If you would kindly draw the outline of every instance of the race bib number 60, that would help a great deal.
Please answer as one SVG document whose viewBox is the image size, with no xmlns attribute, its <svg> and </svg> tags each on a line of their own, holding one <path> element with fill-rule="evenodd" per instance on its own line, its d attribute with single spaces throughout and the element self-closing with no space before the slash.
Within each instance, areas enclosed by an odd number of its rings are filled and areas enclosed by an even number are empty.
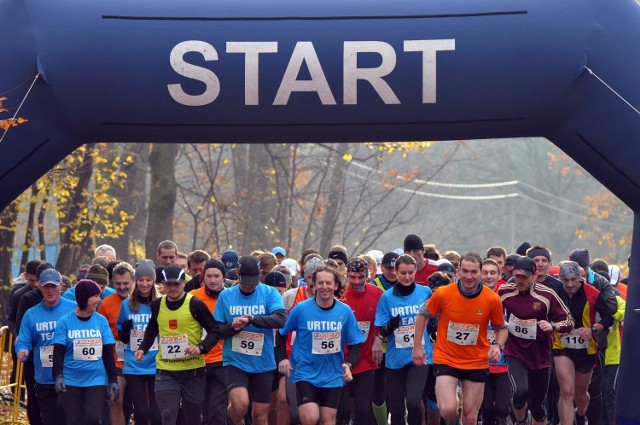
<svg viewBox="0 0 640 425">
<path fill-rule="evenodd" d="M 101 359 L 102 353 L 102 339 L 98 338 L 96 339 L 78 339 L 74 340 L 73 353 L 73 360 L 90 361 L 96 361 Z"/>
</svg>

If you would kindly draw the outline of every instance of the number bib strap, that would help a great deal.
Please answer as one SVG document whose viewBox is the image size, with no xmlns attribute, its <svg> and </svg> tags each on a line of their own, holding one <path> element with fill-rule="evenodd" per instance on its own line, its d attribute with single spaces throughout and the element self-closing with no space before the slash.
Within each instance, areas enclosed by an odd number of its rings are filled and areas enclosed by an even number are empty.
<svg viewBox="0 0 640 425">
<path fill-rule="evenodd" d="M 537 323 L 536 319 L 527 319 L 529 320 L 520 319 L 512 314 L 511 314 L 509 318 L 509 323 L 508 325 L 509 333 L 516 337 L 524 339 L 529 339 L 533 340 L 536 339 L 537 331 Z"/>
<path fill-rule="evenodd" d="M 73 360 L 90 361 L 96 361 L 101 359 L 102 353 L 102 339 L 98 338 L 99 339 L 78 339 L 74 340 L 73 355 Z"/>
<path fill-rule="evenodd" d="M 163 359 L 175 359 L 184 357 L 188 356 L 186 355 L 185 350 L 188 346 L 188 339 L 186 333 L 181 335 L 173 336 L 161 336 L 160 339 L 161 354 Z"/>
<path fill-rule="evenodd" d="M 312 338 L 312 354 L 318 354 L 322 355 L 338 353 L 341 351 L 341 330 L 336 332 L 313 332 Z"/>
<path fill-rule="evenodd" d="M 450 321 L 448 325 L 447 336 L 447 340 L 454 343 L 458 345 L 466 346 L 471 345 L 476 345 L 478 339 L 480 326 L 476 324 L 455 323 Z"/>
<path fill-rule="evenodd" d="M 132 329 L 130 333 L 130 346 L 132 351 L 137 351 L 143 339 L 145 330 Z M 148 351 L 158 351 L 158 343 L 156 338 L 153 344 Z"/>
<path fill-rule="evenodd" d="M 41 346 L 40 349 L 40 359 L 42 366 L 43 367 L 48 368 L 52 368 L 53 364 L 53 356 L 54 346 L 52 345 L 50 346 Z"/>
<path fill-rule="evenodd" d="M 365 342 L 368 338 L 368 337 L 370 329 L 370 321 L 359 321 L 358 324 L 363 334 Z"/>
<path fill-rule="evenodd" d="M 575 328 L 572 332 L 562 337 L 561 336 L 561 341 L 562 345 L 566 348 L 573 349 L 584 349 L 588 348 L 588 342 L 581 337 Z"/>
<path fill-rule="evenodd" d="M 242 331 L 232 337 L 232 351 L 243 354 L 254 356 L 261 356 L 264 344 L 264 334 L 260 333 Z"/>
</svg>

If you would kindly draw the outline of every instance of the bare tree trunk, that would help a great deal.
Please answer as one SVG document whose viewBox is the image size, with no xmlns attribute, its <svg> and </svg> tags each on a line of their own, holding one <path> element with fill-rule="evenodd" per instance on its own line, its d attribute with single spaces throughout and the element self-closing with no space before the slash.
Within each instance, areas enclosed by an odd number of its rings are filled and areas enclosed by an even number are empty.
<svg viewBox="0 0 640 425">
<path fill-rule="evenodd" d="M 79 266 L 91 256 L 90 248 L 92 244 L 92 240 L 89 236 L 87 220 L 78 230 L 79 234 L 85 236 L 79 243 L 72 240 L 72 236 L 70 231 L 60 233 L 60 253 L 56 263 L 56 268 L 61 274 L 68 275 L 76 272 Z M 88 191 L 93 171 L 93 160 L 90 153 L 94 150 L 94 144 L 87 144 L 81 166 L 77 168 L 76 173 L 78 180 L 77 186 L 72 190 L 68 213 L 65 216 L 65 222 L 73 222 L 80 219 L 79 218 L 83 213 L 83 205 L 87 202 L 83 192 Z M 70 226 L 65 226 L 61 224 L 61 228 Z"/>
<path fill-rule="evenodd" d="M 275 224 L 270 213 L 276 210 L 276 198 L 270 194 L 272 183 L 269 171 L 271 164 L 264 144 L 250 144 L 248 148 L 248 157 L 239 176 L 241 185 L 239 195 L 240 227 L 238 238 L 238 247 L 242 253 L 248 254 L 255 249 L 271 249 L 275 232 Z"/>
<path fill-rule="evenodd" d="M 177 188 L 175 176 L 175 163 L 177 148 L 177 144 L 153 144 L 149 159 L 151 178 L 147 227 L 145 242 L 146 258 L 154 258 L 158 243 L 163 240 L 172 238 L 174 206 L 176 201 Z"/>
<path fill-rule="evenodd" d="M 35 214 L 37 199 L 38 190 L 37 183 L 33 183 L 31 187 L 31 196 L 29 206 L 28 219 L 25 228 L 25 238 L 20 263 L 21 267 L 25 267 L 27 262 L 29 261 L 28 259 L 31 248 L 33 244 L 33 229 L 35 218 Z"/>
<path fill-rule="evenodd" d="M 320 238 L 320 242 L 318 248 L 323 256 L 327 255 L 332 244 L 333 238 L 337 234 L 335 226 L 338 220 L 343 199 L 344 183 L 348 163 L 342 159 L 344 153 L 348 151 L 348 145 L 337 145 L 338 149 L 330 155 L 330 163 L 333 167 L 331 178 L 329 184 L 329 190 L 325 197 L 324 208 L 325 213 L 322 221 Z"/>
<path fill-rule="evenodd" d="M 11 282 L 13 277 L 11 274 L 12 259 L 15 236 L 15 227 L 18 215 L 18 200 L 14 200 L 11 204 L 1 211 L 0 216 L 0 316 L 4 316 L 9 302 L 8 297 L 11 287 Z"/>
<path fill-rule="evenodd" d="M 147 200 L 145 186 L 148 166 L 149 144 L 125 144 L 121 153 L 122 158 L 132 154 L 134 161 L 121 168 L 127 175 L 125 188 L 114 188 L 113 197 L 118 199 L 120 208 L 131 217 L 129 225 L 124 228 L 123 235 L 113 240 L 111 244 L 115 249 L 119 259 L 134 264 L 138 256 L 142 257 L 144 253 L 135 251 L 135 247 L 142 247 L 145 240 L 145 235 L 147 214 L 146 201 Z"/>
<path fill-rule="evenodd" d="M 45 214 L 47 209 L 48 203 L 48 196 L 49 194 L 47 190 L 46 196 L 43 199 L 38 215 L 37 220 L 38 246 L 39 246 L 40 258 L 41 261 L 46 261 L 46 242 L 45 237 L 44 226 Z"/>
</svg>

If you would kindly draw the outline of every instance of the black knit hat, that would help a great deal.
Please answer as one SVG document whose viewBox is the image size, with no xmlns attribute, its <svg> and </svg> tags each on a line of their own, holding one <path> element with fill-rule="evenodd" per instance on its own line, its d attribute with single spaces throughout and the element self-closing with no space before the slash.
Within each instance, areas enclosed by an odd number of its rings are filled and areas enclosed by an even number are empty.
<svg viewBox="0 0 640 425">
<path fill-rule="evenodd" d="M 527 242 L 523 242 L 516 250 L 516 253 L 522 256 L 526 256 L 526 252 L 531 246 L 531 244 Z"/>
<path fill-rule="evenodd" d="M 424 247 L 422 239 L 417 235 L 415 234 L 410 234 L 405 237 L 404 242 L 404 250 L 405 252 L 413 250 L 424 250 Z"/>
<path fill-rule="evenodd" d="M 78 306 L 81 310 L 85 310 L 87 306 L 88 299 L 96 295 L 100 295 L 102 291 L 99 285 L 94 281 L 90 279 L 81 279 L 75 287 L 75 293 L 76 301 Z"/>
<path fill-rule="evenodd" d="M 203 270 L 205 271 L 210 268 L 215 268 L 221 271 L 222 275 L 224 276 L 226 271 L 225 269 L 225 265 L 222 261 L 215 259 L 211 258 L 205 265 Z"/>
</svg>

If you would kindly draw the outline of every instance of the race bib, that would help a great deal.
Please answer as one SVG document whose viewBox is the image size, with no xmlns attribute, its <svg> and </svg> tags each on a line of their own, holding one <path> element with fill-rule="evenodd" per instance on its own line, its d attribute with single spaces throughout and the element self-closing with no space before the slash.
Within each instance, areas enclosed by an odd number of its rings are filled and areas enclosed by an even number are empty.
<svg viewBox="0 0 640 425">
<path fill-rule="evenodd" d="M 495 331 L 491 329 L 492 330 L 488 330 L 488 332 L 487 337 L 490 345 L 495 345 L 496 343 Z"/>
<path fill-rule="evenodd" d="M 586 349 L 588 346 L 588 341 L 583 339 L 579 334 L 575 328 L 572 332 L 562 337 L 561 336 L 561 341 L 562 345 L 566 348 L 573 349 Z"/>
<path fill-rule="evenodd" d="M 340 343 L 341 345 L 341 330 L 336 332 L 313 332 L 312 339 L 312 354 L 320 354 L 322 355 L 338 353 L 341 351 Z"/>
<path fill-rule="evenodd" d="M 508 325 L 509 333 L 517 337 L 524 339 L 536 339 L 537 331 L 537 319 L 530 319 L 526 320 L 520 319 L 512 314 L 511 314 L 509 318 Z"/>
<path fill-rule="evenodd" d="M 252 332 L 243 331 L 233 336 L 232 341 L 232 351 L 243 354 L 254 356 L 261 356 L 264 343 L 264 334 Z"/>
<path fill-rule="evenodd" d="M 124 350 L 126 346 L 126 344 L 125 344 L 120 341 L 116 341 L 116 349 L 117 361 L 123 362 L 124 360 Z"/>
<path fill-rule="evenodd" d="M 413 348 L 414 337 L 415 331 L 415 325 L 407 325 L 398 327 L 394 332 L 394 336 L 395 344 L 396 348 Z M 424 345 L 424 336 L 421 344 Z"/>
<path fill-rule="evenodd" d="M 370 321 L 359 321 L 358 324 L 363 334 L 365 342 L 368 338 L 368 337 L 370 329 Z"/>
<path fill-rule="evenodd" d="M 476 345 L 478 340 L 479 332 L 479 324 L 472 324 L 456 323 L 450 321 L 448 326 L 447 335 L 447 339 L 452 342 L 458 345 L 466 346 L 471 345 Z"/>
<path fill-rule="evenodd" d="M 136 352 L 139 348 L 144 336 L 144 330 L 132 329 L 130 333 L 130 346 L 132 351 Z M 148 351 L 158 351 L 158 343 L 156 338 L 153 344 Z"/>
<path fill-rule="evenodd" d="M 73 353 L 73 359 L 83 361 L 96 361 L 100 359 L 102 355 L 102 339 L 99 338 L 95 339 L 78 339 L 74 340 Z"/>
<path fill-rule="evenodd" d="M 188 339 L 186 333 L 181 335 L 173 336 L 161 336 L 160 341 L 161 355 L 163 359 L 175 359 L 185 357 L 188 355 L 184 352 L 188 346 Z"/>
<path fill-rule="evenodd" d="M 52 368 L 53 364 L 53 352 L 54 346 L 52 345 L 50 346 L 44 346 L 40 347 L 40 359 L 42 366 L 43 367 L 48 368 Z"/>
</svg>

